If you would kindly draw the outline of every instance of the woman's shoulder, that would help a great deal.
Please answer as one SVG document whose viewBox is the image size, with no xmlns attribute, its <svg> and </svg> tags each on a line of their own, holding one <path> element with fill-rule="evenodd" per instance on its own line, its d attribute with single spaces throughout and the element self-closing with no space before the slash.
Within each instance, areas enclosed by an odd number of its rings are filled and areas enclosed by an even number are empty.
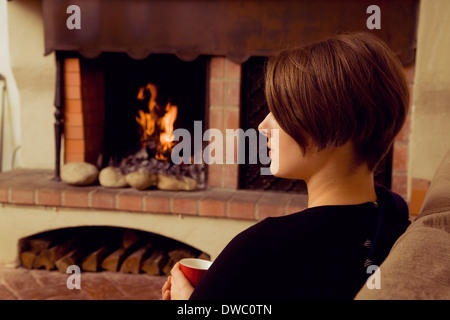
<svg viewBox="0 0 450 320">
<path fill-rule="evenodd" d="M 249 241 L 257 243 L 268 241 L 275 241 L 278 239 L 295 238 L 299 239 L 304 238 L 306 239 L 314 237 L 322 236 L 328 232 L 333 233 L 340 229 L 351 229 L 360 224 L 365 224 L 369 219 L 371 224 L 378 214 L 373 203 L 363 203 L 365 204 L 340 206 L 325 206 L 309 208 L 293 213 L 282 216 L 273 217 L 269 217 L 256 223 L 236 236 L 236 240 Z"/>
</svg>

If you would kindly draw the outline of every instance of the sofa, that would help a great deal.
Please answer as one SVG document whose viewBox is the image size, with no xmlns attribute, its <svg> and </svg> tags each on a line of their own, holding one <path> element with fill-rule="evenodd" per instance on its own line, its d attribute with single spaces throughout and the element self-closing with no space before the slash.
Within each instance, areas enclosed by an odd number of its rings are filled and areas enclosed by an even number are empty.
<svg viewBox="0 0 450 320">
<path fill-rule="evenodd" d="M 385 260 L 381 265 L 377 276 L 379 281 L 379 289 L 372 284 L 377 280 L 375 275 L 361 288 L 354 300 L 412 300 L 433 299 L 446 300 L 450 299 L 450 149 L 437 170 L 432 180 L 418 216 L 396 242 Z"/>
</svg>

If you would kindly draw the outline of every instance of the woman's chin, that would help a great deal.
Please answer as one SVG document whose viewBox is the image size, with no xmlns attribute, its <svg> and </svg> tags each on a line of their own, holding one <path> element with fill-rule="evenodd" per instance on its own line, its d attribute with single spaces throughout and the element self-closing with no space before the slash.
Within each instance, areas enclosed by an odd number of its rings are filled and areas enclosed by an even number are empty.
<svg viewBox="0 0 450 320">
<path fill-rule="evenodd" d="M 283 178 L 279 175 L 280 171 L 279 173 L 279 167 L 277 163 L 273 163 L 275 162 L 273 160 L 270 165 L 270 170 L 271 174 L 277 177 Z"/>
</svg>

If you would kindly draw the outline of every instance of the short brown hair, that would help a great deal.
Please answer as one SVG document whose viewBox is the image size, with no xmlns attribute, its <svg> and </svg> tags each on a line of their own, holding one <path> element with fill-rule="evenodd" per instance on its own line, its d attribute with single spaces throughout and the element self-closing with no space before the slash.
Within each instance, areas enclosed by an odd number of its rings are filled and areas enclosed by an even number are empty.
<svg viewBox="0 0 450 320">
<path fill-rule="evenodd" d="M 282 129 L 295 139 L 304 154 L 311 142 L 318 147 L 318 151 L 328 148 L 338 147 L 350 140 L 354 143 L 358 162 L 366 162 L 372 170 L 389 149 L 395 137 L 403 126 L 409 108 L 409 92 L 402 65 L 398 59 L 388 46 L 375 36 L 366 33 L 340 34 L 339 35 L 298 48 L 285 50 L 269 59 L 266 68 L 266 97 L 269 108 Z"/>
</svg>

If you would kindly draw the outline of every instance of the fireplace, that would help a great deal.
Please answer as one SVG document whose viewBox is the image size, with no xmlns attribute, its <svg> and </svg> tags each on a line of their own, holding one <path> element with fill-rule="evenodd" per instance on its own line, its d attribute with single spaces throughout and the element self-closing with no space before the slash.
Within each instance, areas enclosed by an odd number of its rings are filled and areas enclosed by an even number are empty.
<svg viewBox="0 0 450 320">
<path fill-rule="evenodd" d="M 154 187 L 144 190 L 128 188 L 106 188 L 99 185 L 75 187 L 57 180 L 62 165 L 82 160 L 97 165 L 99 169 L 112 165 L 117 166 L 143 148 L 137 118 L 140 111 L 148 111 L 148 101 L 137 99 L 141 89 L 149 84 L 158 86 L 159 105 L 165 107 L 168 101 L 177 106 L 181 123 L 174 123 L 174 129 L 185 128 L 192 133 L 194 121 L 202 121 L 202 131 L 213 128 L 220 131 L 255 128 L 267 110 L 261 89 L 261 75 L 265 59 L 284 46 L 307 43 L 341 31 L 366 30 L 367 8 L 370 2 L 358 1 L 318 1 L 313 5 L 306 1 L 118 1 L 77 0 L 70 3 L 80 6 L 82 14 L 81 30 L 68 30 L 67 25 L 66 1 L 43 0 L 43 13 L 46 55 L 55 52 L 57 71 L 55 91 L 55 170 L 20 169 L 0 174 L 0 212 L 17 226 L 16 230 L 6 230 L 2 234 L 5 243 L 0 263 L 11 263 L 17 255 L 17 240 L 40 232 L 62 228 L 84 226 L 108 226 L 144 230 L 183 242 L 210 255 L 213 260 L 223 247 L 235 234 L 265 217 L 285 215 L 305 208 L 307 201 L 304 184 L 258 175 L 260 168 L 236 163 L 215 163 L 204 166 L 205 186 L 194 191 L 165 191 Z M 388 41 L 406 66 L 414 60 L 415 12 L 418 0 L 383 2 L 383 29 L 370 31 Z M 412 15 L 405 15 L 399 25 L 395 13 L 405 6 L 411 8 Z M 383 183 L 389 185 L 391 158 L 386 158 Z M 187 95 L 193 107 L 182 108 Z M 123 105 L 128 105 L 133 112 L 122 114 Z M 182 74 L 179 79 L 172 78 L 181 68 Z M 165 84 L 174 80 L 182 82 Z"/>
<path fill-rule="evenodd" d="M 94 59 L 87 59 L 70 52 L 58 52 L 63 62 L 64 84 L 64 109 L 63 113 L 64 129 L 64 163 L 83 161 L 95 164 L 100 170 L 106 167 L 119 169 L 125 174 L 138 170 L 147 170 L 153 173 L 188 177 L 195 180 L 197 187 L 201 190 L 205 185 L 204 165 L 174 164 L 171 158 L 171 152 L 176 143 L 174 134 L 179 129 L 194 133 L 194 123 L 205 126 L 207 58 L 202 57 L 190 62 L 183 61 L 172 55 L 154 55 L 145 59 L 137 60 L 121 53 L 105 53 Z M 184 153 L 193 154 L 191 148 Z"/>
</svg>

